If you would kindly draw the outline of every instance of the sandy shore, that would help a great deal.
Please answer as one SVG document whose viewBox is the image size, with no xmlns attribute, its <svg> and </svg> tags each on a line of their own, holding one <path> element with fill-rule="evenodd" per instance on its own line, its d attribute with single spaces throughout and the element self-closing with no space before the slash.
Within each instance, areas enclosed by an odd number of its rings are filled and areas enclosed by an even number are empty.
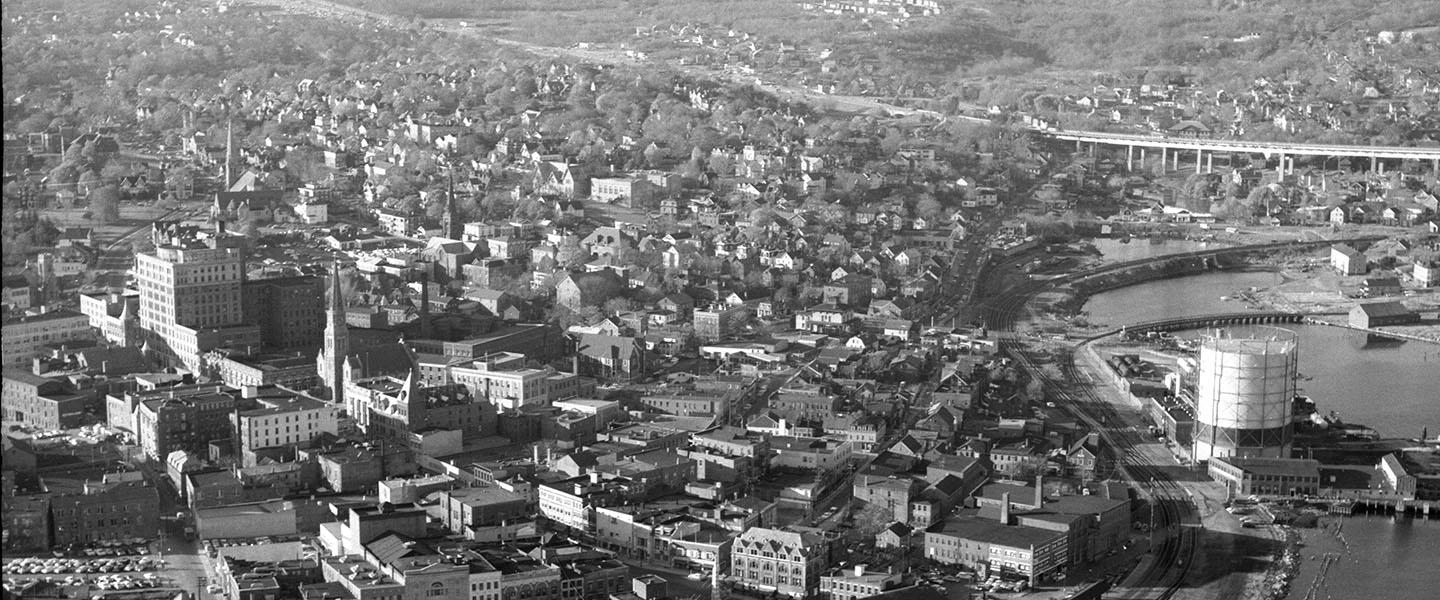
<svg viewBox="0 0 1440 600">
<path fill-rule="evenodd" d="M 1346 521 L 1338 517 L 1325 517 L 1315 529 L 1295 529 L 1296 535 L 1292 547 L 1298 552 L 1299 562 L 1292 566 L 1293 575 L 1288 595 L 1276 597 L 1288 600 L 1327 600 L 1331 598 L 1326 585 L 1330 567 L 1337 561 L 1345 560 L 1353 550 L 1345 540 L 1343 531 Z"/>
</svg>

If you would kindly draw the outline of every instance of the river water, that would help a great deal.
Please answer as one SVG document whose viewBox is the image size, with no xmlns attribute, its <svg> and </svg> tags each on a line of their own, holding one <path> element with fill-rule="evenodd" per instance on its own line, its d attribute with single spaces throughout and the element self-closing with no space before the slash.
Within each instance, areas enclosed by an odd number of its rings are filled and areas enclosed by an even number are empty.
<svg viewBox="0 0 1440 600">
<path fill-rule="evenodd" d="M 1167 254 L 1174 254 L 1204 250 L 1210 247 L 1205 242 L 1165 238 L 1144 239 L 1138 238 L 1125 242 L 1111 238 L 1096 238 L 1090 242 L 1108 262 L 1121 262 L 1146 258 Z"/>
<path fill-rule="evenodd" d="M 1284 325 L 1299 336 L 1300 389 L 1314 398 L 1321 412 L 1337 411 L 1346 421 L 1368 425 L 1386 437 L 1417 438 L 1427 426 L 1431 437 L 1440 433 L 1440 344 L 1384 340 L 1343 328 L 1312 325 Z M 1378 516 L 1357 516 L 1346 520 L 1345 535 L 1354 550 L 1330 568 L 1321 599 L 1426 600 L 1440 597 L 1440 521 Z M 1263 288 L 1281 282 L 1278 273 L 1233 271 L 1148 282 L 1095 295 L 1083 306 L 1092 322 L 1112 326 L 1167 317 L 1245 311 L 1244 302 L 1221 299 L 1255 287 Z M 1127 260 L 1185 251 L 1173 243 L 1155 246 L 1136 240 L 1113 258 Z M 1289 600 L 1303 600 L 1304 586 L 1296 582 Z"/>
<path fill-rule="evenodd" d="M 1419 437 L 1426 426 L 1432 435 L 1440 433 L 1440 345 L 1375 338 L 1361 332 L 1335 327 L 1311 325 L 1283 325 L 1299 335 L 1300 389 L 1315 400 L 1321 413 L 1338 412 L 1345 421 L 1367 425 L 1387 437 Z M 1257 286 L 1261 288 L 1281 282 L 1279 274 L 1270 272 L 1237 271 L 1233 272 L 1210 272 L 1194 276 L 1153 281 L 1101 293 L 1090 298 L 1083 308 L 1092 323 L 1111 326 L 1175 316 L 1186 316 L 1247 311 L 1245 302 L 1223 299 Z M 1246 328 L 1229 328 L 1239 334 Z"/>
<path fill-rule="evenodd" d="M 1436 565 L 1440 552 L 1440 521 L 1381 515 L 1359 515 L 1343 519 L 1344 536 L 1348 546 L 1324 576 L 1313 598 L 1317 600 L 1432 600 L 1440 596 L 1440 571 Z M 1306 600 L 1306 594 L 1314 577 L 1293 581 L 1287 600 Z"/>
</svg>

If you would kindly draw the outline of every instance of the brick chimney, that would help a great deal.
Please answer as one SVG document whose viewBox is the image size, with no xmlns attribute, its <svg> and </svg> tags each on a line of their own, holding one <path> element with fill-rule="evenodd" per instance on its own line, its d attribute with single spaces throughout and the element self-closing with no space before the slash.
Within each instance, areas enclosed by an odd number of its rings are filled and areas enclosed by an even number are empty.
<svg viewBox="0 0 1440 600">
<path fill-rule="evenodd" d="M 1010 525 L 1010 492 L 1003 492 L 1001 500 L 1001 508 L 999 520 L 1004 525 Z"/>
</svg>

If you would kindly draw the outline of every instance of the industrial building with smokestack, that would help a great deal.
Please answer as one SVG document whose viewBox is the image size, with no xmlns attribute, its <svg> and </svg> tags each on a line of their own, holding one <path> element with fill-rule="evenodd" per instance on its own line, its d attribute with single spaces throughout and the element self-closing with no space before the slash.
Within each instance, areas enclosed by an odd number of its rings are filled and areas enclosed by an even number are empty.
<svg viewBox="0 0 1440 600">
<path fill-rule="evenodd" d="M 1045 496 L 1044 478 L 1038 477 L 1033 487 L 1010 484 L 988 484 L 975 499 L 978 508 L 960 510 L 954 515 L 928 528 L 924 535 L 924 557 L 946 564 L 958 564 L 990 574 L 1007 574 L 1029 578 L 1032 585 L 1045 575 L 1071 565 L 1088 562 L 1122 546 L 1128 537 L 1131 516 L 1129 497 L 1111 498 L 1101 495 Z"/>
</svg>

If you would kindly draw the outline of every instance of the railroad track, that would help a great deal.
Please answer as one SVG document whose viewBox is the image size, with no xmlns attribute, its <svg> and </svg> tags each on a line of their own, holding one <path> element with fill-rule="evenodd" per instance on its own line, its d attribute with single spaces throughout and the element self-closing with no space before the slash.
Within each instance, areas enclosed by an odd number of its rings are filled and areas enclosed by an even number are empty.
<svg viewBox="0 0 1440 600">
<path fill-rule="evenodd" d="M 1086 380 L 1074 362 L 1073 354 L 1062 357 L 1059 378 L 1037 366 L 1014 329 L 1029 301 L 1054 281 L 1022 283 L 991 298 L 984 305 L 987 325 L 998 334 L 1001 351 L 1014 358 L 1026 372 L 1040 381 L 1047 393 L 1052 395 L 1078 419 L 1100 435 L 1115 456 L 1115 474 L 1125 480 L 1150 502 L 1152 511 L 1158 511 L 1152 536 L 1162 530 L 1165 535 L 1159 545 L 1152 547 L 1153 559 L 1144 572 L 1109 597 L 1130 600 L 1170 600 L 1182 588 L 1192 563 L 1202 527 L 1197 509 L 1186 490 L 1156 463 L 1155 457 L 1138 450 L 1147 442 L 1114 407 L 1087 385 L 1077 385 Z"/>
</svg>

